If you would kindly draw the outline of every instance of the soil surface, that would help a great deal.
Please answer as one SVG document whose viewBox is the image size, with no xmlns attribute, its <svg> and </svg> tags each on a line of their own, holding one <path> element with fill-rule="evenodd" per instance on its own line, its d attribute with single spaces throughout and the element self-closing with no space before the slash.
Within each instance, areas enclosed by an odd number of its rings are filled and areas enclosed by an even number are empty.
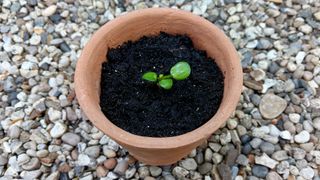
<svg viewBox="0 0 320 180">
<path fill-rule="evenodd" d="M 205 123 L 215 114 L 219 107 L 223 96 L 223 75 L 214 60 L 208 57 L 205 52 L 195 49 L 190 38 L 184 35 L 170 35 L 162 32 L 159 36 L 143 37 L 134 43 L 130 41 L 117 48 L 108 50 L 107 59 L 109 61 L 102 64 L 100 105 L 103 112 L 110 121 L 119 127 L 133 134 L 152 137 L 167 137 L 180 135 L 191 131 L 199 127 Z M 153 71 L 159 74 L 169 74 L 171 67 L 179 61 L 185 61 L 189 63 L 191 67 L 191 74 L 186 80 L 178 81 L 174 80 L 173 86 L 171 90 L 165 90 L 160 88 L 156 85 L 142 80 L 143 73 L 149 71 Z"/>
</svg>

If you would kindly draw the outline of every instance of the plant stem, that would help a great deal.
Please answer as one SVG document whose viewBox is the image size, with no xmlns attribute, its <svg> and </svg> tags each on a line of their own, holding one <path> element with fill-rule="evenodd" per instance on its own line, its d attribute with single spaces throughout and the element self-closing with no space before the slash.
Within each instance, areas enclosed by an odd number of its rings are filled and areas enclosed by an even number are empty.
<svg viewBox="0 0 320 180">
<path fill-rule="evenodd" d="M 161 76 L 161 74 L 158 78 L 158 81 L 165 79 L 169 79 L 172 78 L 172 75 L 165 75 Z"/>
</svg>

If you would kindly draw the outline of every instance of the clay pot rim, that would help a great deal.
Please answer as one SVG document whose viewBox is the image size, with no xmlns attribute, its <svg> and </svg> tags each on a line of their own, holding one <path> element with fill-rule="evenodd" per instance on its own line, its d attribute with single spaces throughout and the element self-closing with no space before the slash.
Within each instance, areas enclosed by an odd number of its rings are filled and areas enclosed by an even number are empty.
<svg viewBox="0 0 320 180">
<path fill-rule="evenodd" d="M 225 121 L 217 120 L 217 114 L 222 111 L 227 114 L 231 114 L 236 106 L 240 97 L 243 82 L 242 77 L 242 70 L 239 57 L 235 48 L 224 32 L 215 26 L 210 22 L 199 16 L 193 14 L 189 12 L 176 9 L 166 8 L 149 8 L 135 11 L 122 15 L 108 22 L 99 29 L 94 34 L 85 46 L 76 66 L 75 77 L 75 90 L 79 104 L 83 107 L 82 109 L 94 125 L 108 136 L 124 144 L 138 148 L 153 149 L 168 149 L 186 146 L 196 142 L 200 140 L 204 140 L 212 134 L 214 130 L 221 126 Z M 236 100 L 226 102 L 225 106 L 220 106 L 216 113 L 208 122 L 196 129 L 187 133 L 178 136 L 166 137 L 149 137 L 132 134 L 118 127 L 112 123 L 104 115 L 100 109 L 89 108 L 94 105 L 88 101 L 89 97 L 85 92 L 84 83 L 81 83 L 81 71 L 86 68 L 82 63 L 84 61 L 90 56 L 89 54 L 94 52 L 94 46 L 96 46 L 101 39 L 100 37 L 109 29 L 119 24 L 129 20 L 134 20 L 135 17 L 147 16 L 151 14 L 158 14 L 164 13 L 171 16 L 179 15 L 182 16 L 187 16 L 195 21 L 201 21 L 202 25 L 206 27 L 209 31 L 213 31 L 220 34 L 229 48 L 230 56 L 234 61 L 234 74 L 240 79 L 234 78 L 232 83 L 234 89 L 230 95 Z M 93 113 L 98 119 L 103 116 L 104 120 L 109 121 L 108 125 L 108 131 L 98 125 L 102 122 L 96 122 L 94 116 L 90 117 Z"/>
</svg>

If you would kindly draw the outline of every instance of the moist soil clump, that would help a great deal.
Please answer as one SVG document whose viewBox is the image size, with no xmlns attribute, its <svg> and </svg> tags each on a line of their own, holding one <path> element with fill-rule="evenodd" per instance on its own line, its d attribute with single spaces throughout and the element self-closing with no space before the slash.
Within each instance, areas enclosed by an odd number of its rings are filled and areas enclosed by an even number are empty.
<svg viewBox="0 0 320 180">
<path fill-rule="evenodd" d="M 167 137 L 180 135 L 191 131 L 206 123 L 215 114 L 219 107 L 223 96 L 224 80 L 223 74 L 213 59 L 207 56 L 205 52 L 194 48 L 191 39 L 185 35 L 170 35 L 165 33 L 161 33 L 157 36 L 143 37 L 136 42 L 129 41 L 118 47 L 108 50 L 107 57 L 108 61 L 102 64 L 100 105 L 103 112 L 108 119 L 117 126 L 133 134 L 152 137 Z M 152 83 L 142 80 L 143 73 L 150 71 L 156 72 L 158 74 L 170 74 L 170 68 L 180 61 L 185 61 L 189 63 L 191 67 L 191 74 L 187 79 L 180 81 L 175 80 L 172 89 L 165 90 Z"/>
</svg>

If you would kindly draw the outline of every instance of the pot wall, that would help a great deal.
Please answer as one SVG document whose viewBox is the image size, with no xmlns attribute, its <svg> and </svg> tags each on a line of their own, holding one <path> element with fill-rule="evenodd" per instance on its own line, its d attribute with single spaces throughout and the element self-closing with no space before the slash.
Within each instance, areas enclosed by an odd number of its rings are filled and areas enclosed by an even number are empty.
<svg viewBox="0 0 320 180">
<path fill-rule="evenodd" d="M 242 71 L 239 58 L 235 49 L 230 41 L 221 30 L 205 19 L 184 11 L 164 8 L 156 8 L 136 11 L 119 17 L 114 20 L 107 23 L 96 32 L 85 47 L 77 64 L 75 76 L 75 87 L 77 98 L 83 110 L 90 120 L 94 125 L 129 151 L 137 159 L 145 163 L 153 165 L 167 165 L 175 162 L 187 155 L 190 151 L 198 146 L 225 122 L 234 110 L 240 97 L 242 86 Z M 197 49 L 206 50 L 208 56 L 212 57 L 223 71 L 225 78 L 224 82 L 225 86 L 223 99 L 219 109 L 215 116 L 202 126 L 191 132 L 179 136 L 163 138 L 158 138 L 146 137 L 134 135 L 123 130 L 112 124 L 104 115 L 100 109 L 99 100 L 101 65 L 106 60 L 106 56 L 108 48 L 114 48 L 129 40 L 137 40 L 143 36 L 155 35 L 162 31 L 171 34 L 187 34 L 192 40 Z"/>
</svg>

